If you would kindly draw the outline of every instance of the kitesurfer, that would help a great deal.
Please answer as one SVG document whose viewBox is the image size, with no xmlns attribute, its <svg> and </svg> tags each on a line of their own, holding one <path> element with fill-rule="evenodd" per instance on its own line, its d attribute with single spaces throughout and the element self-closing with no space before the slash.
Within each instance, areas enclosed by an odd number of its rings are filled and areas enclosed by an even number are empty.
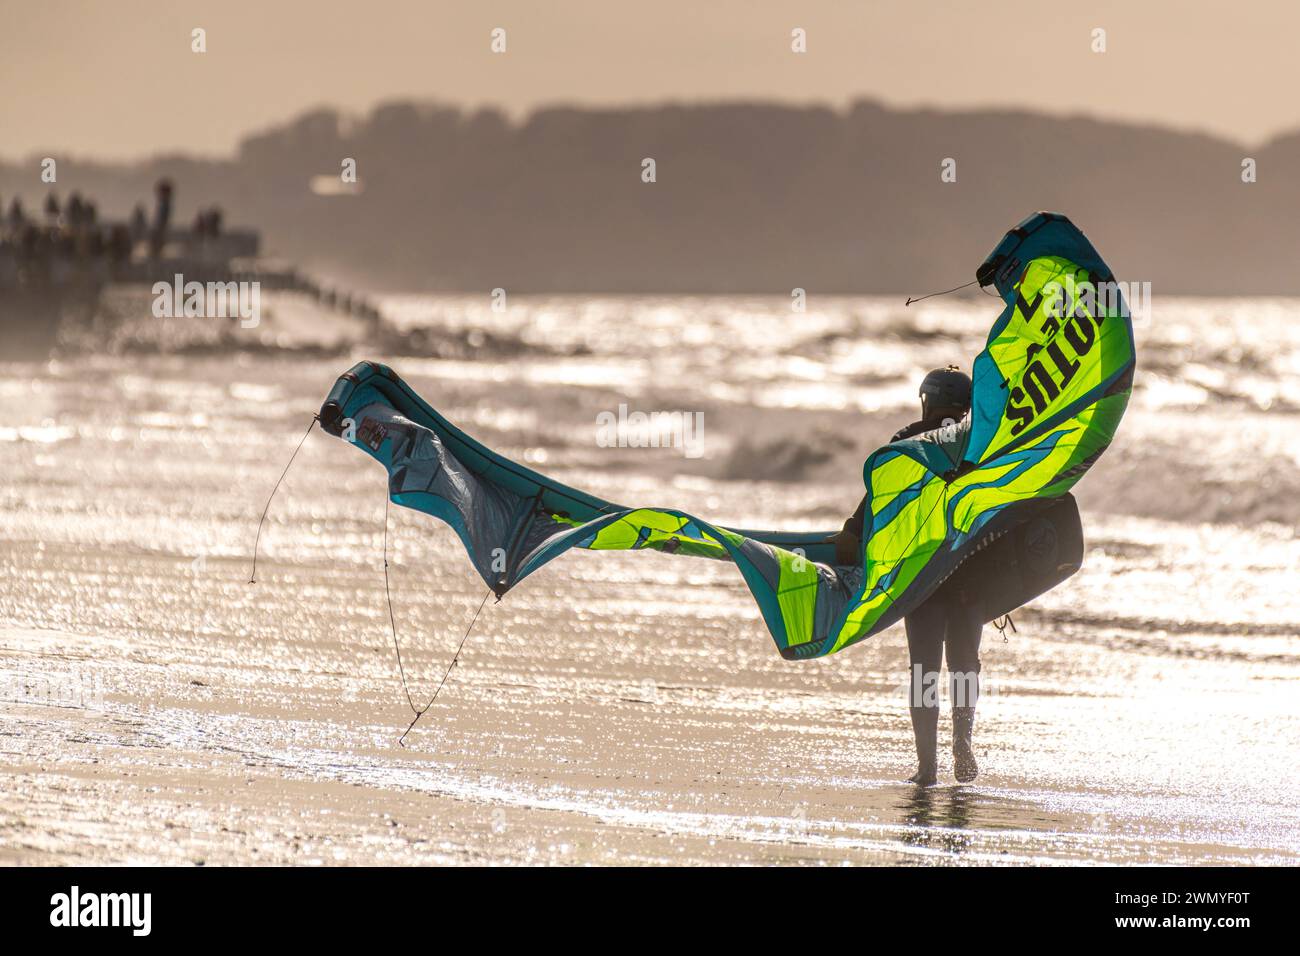
<svg viewBox="0 0 1300 956">
<path fill-rule="evenodd" d="M 926 787 L 937 783 L 938 680 L 946 648 L 953 716 L 954 773 L 958 782 L 971 782 L 978 773 L 972 742 L 980 666 L 979 647 L 984 623 L 976 602 L 978 562 L 972 561 L 905 618 L 911 670 L 909 693 L 909 707 L 918 758 L 918 769 L 909 781 Z M 920 384 L 921 418 L 896 432 L 890 442 L 902 440 L 959 422 L 970 412 L 972 380 L 955 365 L 930 371 Z M 867 501 L 865 497 L 834 539 L 838 564 L 857 564 L 862 562 L 861 536 Z"/>
</svg>

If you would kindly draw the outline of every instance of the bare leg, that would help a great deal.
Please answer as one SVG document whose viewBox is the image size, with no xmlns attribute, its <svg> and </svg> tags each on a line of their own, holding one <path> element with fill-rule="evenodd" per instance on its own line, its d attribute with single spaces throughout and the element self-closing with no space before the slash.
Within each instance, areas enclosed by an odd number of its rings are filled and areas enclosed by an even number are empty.
<svg viewBox="0 0 1300 956">
<path fill-rule="evenodd" d="M 980 670 L 979 649 L 983 625 L 977 610 L 965 603 L 952 602 L 945 635 L 945 642 L 950 680 L 950 699 L 952 704 L 954 773 L 959 783 L 973 782 L 978 773 L 978 765 L 973 750 L 973 733 L 976 705 L 979 693 L 979 676 Z"/>
<path fill-rule="evenodd" d="M 942 603 L 930 601 L 923 604 L 905 618 L 911 668 L 909 706 L 918 760 L 918 769 L 909 781 L 922 786 L 931 786 L 937 782 L 938 679 L 942 660 L 944 627 L 946 612 Z"/>
</svg>

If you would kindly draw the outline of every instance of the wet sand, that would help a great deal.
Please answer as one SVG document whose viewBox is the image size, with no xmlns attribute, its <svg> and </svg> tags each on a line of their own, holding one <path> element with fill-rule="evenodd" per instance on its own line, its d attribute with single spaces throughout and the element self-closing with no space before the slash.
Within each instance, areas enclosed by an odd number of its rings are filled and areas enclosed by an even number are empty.
<svg viewBox="0 0 1300 956">
<path fill-rule="evenodd" d="M 7 783 L 0 818 L 4 863 L 233 863 L 996 862 L 1207 863 L 1297 862 L 1295 800 L 1276 773 L 1295 755 L 1294 721 L 1278 717 L 1286 684 L 1247 661 L 1204 668 L 1196 658 L 1055 645 L 1032 619 L 1004 645 L 992 634 L 984 664 L 997 689 L 982 700 L 979 741 L 984 773 L 975 785 L 922 789 L 899 782 L 911 770 L 910 737 L 897 680 L 906 663 L 897 638 L 869 644 L 848 664 L 794 670 L 766 653 L 755 619 L 740 636 L 722 618 L 739 595 L 724 585 L 697 586 L 671 632 L 655 634 L 650 616 L 615 628 L 574 613 L 558 594 L 537 595 L 526 612 L 491 604 L 442 698 L 400 748 L 396 739 L 408 720 L 376 613 L 365 614 L 368 634 L 337 634 L 322 612 L 293 611 L 291 601 L 339 594 L 328 574 L 273 569 L 254 588 L 295 594 L 273 602 L 293 622 L 292 635 L 197 640 L 163 630 L 119 639 L 51 631 L 4 631 L 4 672 L 11 684 L 0 723 Z M 242 566 L 218 561 L 191 600 L 223 594 L 212 620 L 265 614 L 261 597 L 240 601 Z M 162 559 L 130 560 L 131 586 L 117 596 L 128 605 L 187 569 Z M 1122 677 L 1124 690 L 1088 678 L 1067 697 L 1058 685 L 1066 652 L 1074 669 Z M 375 613 L 383 610 L 382 594 L 370 587 L 348 595 Z M 747 641 L 749 651 L 715 657 L 712 644 Z M 544 631 L 559 619 L 566 647 L 556 652 Z M 112 576 L 113 559 L 73 575 Z M 1176 700 L 1188 694 L 1201 701 L 1193 720 Z M 427 675 L 437 668 L 432 654 L 412 662 Z M 29 701 L 15 703 L 14 680 L 26 682 Z M 1272 709 L 1275 725 L 1244 715 Z M 54 689 L 63 699 L 30 700 Z"/>
<path fill-rule="evenodd" d="M 782 662 L 731 565 L 660 555 L 573 552 L 485 608 L 439 701 L 399 747 L 409 716 L 394 662 L 382 578 L 383 472 L 327 435 L 313 434 L 271 509 L 256 585 L 246 584 L 256 516 L 311 413 L 350 358 L 244 356 L 197 358 L 150 356 L 7 368 L 0 385 L 6 416 L 0 570 L 0 863 L 295 864 L 1300 863 L 1295 684 L 1300 675 L 1300 637 L 1292 617 L 1300 543 L 1285 525 L 1240 526 L 1121 514 L 1103 498 L 1144 466 L 1133 444 L 1113 449 L 1081 485 L 1090 552 L 1081 574 L 1017 615 L 1016 634 L 986 629 L 977 746 L 983 772 L 974 785 L 955 786 L 946 754 L 941 786 L 924 791 L 901 781 L 913 770 L 901 627 L 824 661 Z M 433 402 L 486 441 L 582 488 L 639 503 L 676 506 L 741 526 L 833 526 L 856 494 L 852 444 L 812 480 L 739 481 L 717 477 L 725 450 L 698 464 L 630 449 L 604 460 L 569 432 L 593 420 L 574 393 L 537 375 L 511 390 L 443 366 L 394 361 Z M 408 673 L 422 702 L 434 687 L 484 591 L 449 529 L 397 508 L 392 515 L 393 591 Z M 736 442 L 758 415 L 787 429 L 838 428 L 849 414 L 719 406 L 710 410 L 715 439 Z M 851 412 L 882 431 L 900 411 Z"/>
</svg>

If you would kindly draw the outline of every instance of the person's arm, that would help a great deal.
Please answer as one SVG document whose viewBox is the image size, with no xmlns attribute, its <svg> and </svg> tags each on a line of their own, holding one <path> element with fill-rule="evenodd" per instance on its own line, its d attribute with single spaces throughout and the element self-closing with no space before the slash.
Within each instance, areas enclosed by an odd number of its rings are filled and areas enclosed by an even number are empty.
<svg viewBox="0 0 1300 956">
<path fill-rule="evenodd" d="M 852 516 L 845 521 L 841 532 L 850 534 L 856 539 L 860 540 L 862 533 L 866 505 L 868 496 L 864 495 Z"/>
<path fill-rule="evenodd" d="M 891 443 L 907 439 L 935 428 L 939 427 L 939 422 L 924 420 L 919 420 L 908 425 L 896 432 L 891 439 Z"/>
<path fill-rule="evenodd" d="M 840 532 L 829 538 L 835 544 L 835 564 L 840 565 L 852 565 L 861 563 L 861 537 L 867 498 L 865 494 L 853 515 L 846 520 Z"/>
</svg>

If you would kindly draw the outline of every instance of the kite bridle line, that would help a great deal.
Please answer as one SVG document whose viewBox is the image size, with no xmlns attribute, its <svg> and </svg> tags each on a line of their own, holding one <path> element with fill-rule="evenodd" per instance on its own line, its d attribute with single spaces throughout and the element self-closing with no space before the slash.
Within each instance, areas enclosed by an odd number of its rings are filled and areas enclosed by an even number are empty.
<svg viewBox="0 0 1300 956">
<path fill-rule="evenodd" d="M 452 670 L 458 663 L 462 651 L 475 623 L 493 591 L 489 589 L 470 621 L 460 642 L 437 687 L 427 703 L 421 708 L 415 705 L 404 668 L 395 622 L 395 617 L 390 588 L 388 554 L 388 532 L 390 499 L 386 494 L 385 503 L 383 545 L 383 565 L 385 590 L 390 620 L 391 632 L 402 688 L 414 717 L 399 739 L 399 745 L 406 747 L 405 740 L 418 721 L 435 703 Z"/>
<path fill-rule="evenodd" d="M 295 459 L 313 428 L 320 420 L 318 414 L 314 414 L 311 422 L 303 435 L 276 483 L 267 501 L 258 524 L 253 553 L 249 584 L 255 583 L 256 565 L 261 532 L 273 499 Z"/>
<path fill-rule="evenodd" d="M 492 592 L 489 590 L 475 612 L 439 684 L 427 704 L 422 708 L 416 711 L 412 720 L 399 739 L 399 744 L 404 747 L 406 737 L 418 721 L 432 706 L 436 701 L 452 670 L 458 663 L 460 655 L 473 627 Z"/>
<path fill-rule="evenodd" d="M 917 297 L 908 297 L 905 302 L 905 307 L 917 302 L 933 297 L 950 294 L 961 290 L 979 282 L 978 278 L 959 286 L 948 290 L 934 292 Z M 986 294 L 1000 298 L 994 293 L 989 293 L 982 284 L 979 289 Z"/>
<path fill-rule="evenodd" d="M 401 682 L 410 708 L 414 712 L 418 712 L 409 689 L 404 669 L 400 648 L 397 637 L 392 599 L 389 585 L 388 560 L 388 528 L 389 498 L 385 495 L 385 507 L 383 541 L 383 565 L 385 589 L 390 619 L 391 630 Z"/>
<path fill-rule="evenodd" d="M 385 588 L 393 640 L 403 689 L 414 718 L 398 741 L 404 747 L 406 737 L 418 721 L 433 705 L 447 681 L 452 669 L 457 665 L 461 652 L 476 621 L 492 592 L 488 591 L 471 620 L 464 635 L 435 692 L 423 708 L 417 708 L 412 697 L 405 672 L 396 630 L 395 618 L 389 581 L 387 554 L 389 499 L 386 494 L 385 505 L 383 547 L 383 563 Z M 302 447 L 320 418 L 318 414 L 314 414 L 311 421 L 274 486 L 260 517 L 256 534 L 249 583 L 255 583 L 257 559 L 261 533 L 272 502 Z"/>
</svg>

